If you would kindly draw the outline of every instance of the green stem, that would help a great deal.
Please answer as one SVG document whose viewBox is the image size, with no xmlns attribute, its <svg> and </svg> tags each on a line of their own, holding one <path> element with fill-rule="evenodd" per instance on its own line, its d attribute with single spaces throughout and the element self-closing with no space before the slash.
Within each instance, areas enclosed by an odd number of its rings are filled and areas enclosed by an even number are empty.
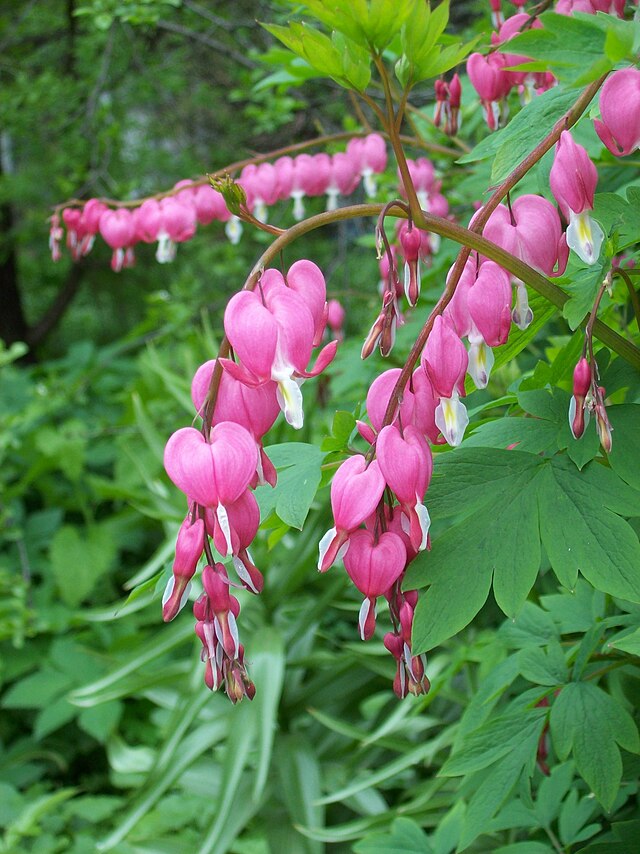
<svg viewBox="0 0 640 854">
<path fill-rule="evenodd" d="M 636 290 L 630 277 L 626 271 L 618 267 L 619 268 L 614 268 L 614 274 L 620 276 L 625 283 L 628 289 L 630 298 L 633 308 L 637 326 L 640 330 L 640 298 Z"/>
<path fill-rule="evenodd" d="M 420 214 L 421 208 L 409 169 L 406 157 L 399 133 L 401 126 L 406 100 L 404 96 L 397 114 L 394 113 L 393 100 L 388 76 L 383 62 L 380 57 L 374 56 L 374 61 L 380 75 L 385 95 L 385 101 L 387 109 L 386 119 L 383 123 L 392 146 L 408 202 L 411 216 L 418 227 L 422 227 L 414 214 Z M 409 94 L 406 88 L 404 93 Z"/>
</svg>

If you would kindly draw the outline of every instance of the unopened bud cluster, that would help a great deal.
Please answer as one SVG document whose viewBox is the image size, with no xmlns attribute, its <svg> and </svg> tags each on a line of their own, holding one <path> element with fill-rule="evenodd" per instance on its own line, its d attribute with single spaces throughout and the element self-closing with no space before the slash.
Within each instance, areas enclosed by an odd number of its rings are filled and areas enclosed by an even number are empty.
<svg viewBox="0 0 640 854">
<path fill-rule="evenodd" d="M 569 406 L 569 424 L 574 438 L 578 439 L 583 435 L 592 414 L 596 420 L 596 427 L 602 448 L 608 454 L 612 449 L 612 428 L 606 412 L 605 400 L 606 394 L 605 388 L 599 385 L 597 378 L 597 365 L 589 363 L 584 355 L 578 362 L 574 370 L 573 379 L 573 392 Z"/>
</svg>

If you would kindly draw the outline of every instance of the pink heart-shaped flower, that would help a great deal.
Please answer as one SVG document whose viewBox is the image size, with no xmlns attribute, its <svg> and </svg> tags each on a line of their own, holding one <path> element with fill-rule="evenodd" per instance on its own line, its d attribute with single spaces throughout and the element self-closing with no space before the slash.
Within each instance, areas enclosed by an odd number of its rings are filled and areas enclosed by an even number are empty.
<svg viewBox="0 0 640 854">
<path fill-rule="evenodd" d="M 372 532 L 361 529 L 350 535 L 348 550 L 344 557 L 345 568 L 355 586 L 365 597 L 372 598 L 382 595 L 395 583 L 404 570 L 407 558 L 405 546 L 402 540 L 397 534 L 388 531 L 382 534 L 376 543 Z"/>
</svg>

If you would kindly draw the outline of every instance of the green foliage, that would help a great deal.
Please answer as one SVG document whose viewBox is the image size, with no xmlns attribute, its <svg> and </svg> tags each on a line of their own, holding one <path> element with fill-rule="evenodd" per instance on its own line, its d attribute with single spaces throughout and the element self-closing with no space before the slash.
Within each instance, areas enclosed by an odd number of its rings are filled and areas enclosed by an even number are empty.
<svg viewBox="0 0 640 854">
<path fill-rule="evenodd" d="M 616 63 L 624 59 L 635 61 L 635 43 L 638 38 L 637 22 L 615 20 L 612 16 L 590 15 L 580 13 L 569 16 L 546 12 L 540 18 L 542 29 L 529 29 L 509 41 L 509 47 L 502 49 L 511 53 L 522 54 L 538 62 L 526 63 L 526 69 L 532 71 L 549 69 L 561 80 L 576 85 L 582 85 L 611 70 Z"/>
<path fill-rule="evenodd" d="M 281 41 L 286 47 L 304 60 L 323 76 L 327 76 L 344 86 L 361 92 L 365 90 L 370 80 L 370 74 L 368 54 L 358 43 L 338 32 L 334 32 L 330 38 L 313 28 L 301 23 L 292 22 L 287 27 L 275 25 L 264 25 L 266 30 Z"/>
<path fill-rule="evenodd" d="M 550 719 L 550 728 L 555 748 L 561 761 L 572 752 L 579 772 L 607 811 L 611 809 L 619 789 L 622 772 L 622 764 L 617 744 L 632 752 L 640 753 L 640 740 L 636 726 L 628 712 L 609 695 L 593 684 L 585 682 L 574 682 L 565 686 L 553 703 Z M 598 732 L 597 738 L 592 737 Z"/>
</svg>

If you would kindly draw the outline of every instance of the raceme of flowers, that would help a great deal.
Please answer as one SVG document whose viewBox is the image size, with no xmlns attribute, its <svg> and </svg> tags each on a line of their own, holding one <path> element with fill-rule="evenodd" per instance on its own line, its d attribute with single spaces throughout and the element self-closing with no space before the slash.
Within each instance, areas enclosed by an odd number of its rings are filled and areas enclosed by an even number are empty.
<svg viewBox="0 0 640 854">
<path fill-rule="evenodd" d="M 187 498 L 187 514 L 179 531 L 172 576 L 163 596 L 163 618 L 171 621 L 188 601 L 191 582 L 203 552 L 207 562 L 202 572 L 203 593 L 195 602 L 196 633 L 202 642 L 206 684 L 213 690 L 223 685 L 233 703 L 256 692 L 247 672 L 237 627 L 240 605 L 232 590 L 240 586 L 258 595 L 263 587 L 263 577 L 248 551 L 260 525 L 260 514 L 253 490 L 260 484 L 276 485 L 278 475 L 261 442 L 281 411 L 295 428 L 303 425 L 302 397 L 299 386 L 305 379 L 320 373 L 333 359 L 339 341 L 333 339 L 319 350 L 313 370 L 306 370 L 312 351 L 321 345 L 329 314 L 324 277 L 316 265 L 304 259 L 292 265 L 285 276 L 273 269 L 264 271 L 255 291 L 241 291 L 230 300 L 224 315 L 225 331 L 236 358 L 209 361 L 199 368 L 192 381 L 192 398 L 196 414 L 202 418 L 202 430 L 187 426 L 173 433 L 166 446 L 163 463 L 170 478 Z M 221 557 L 230 558 L 237 580 L 231 580 L 224 564 L 213 557 L 212 545 Z M 338 305 L 332 305 L 333 328 L 340 329 L 342 321 Z"/>
<path fill-rule="evenodd" d="M 206 226 L 214 220 L 224 222 L 227 235 L 232 243 L 237 243 L 243 233 L 240 219 L 229 211 L 222 194 L 208 184 L 185 180 L 178 182 L 171 193 L 160 199 L 150 198 L 133 207 L 111 207 L 98 199 L 91 199 L 82 206 L 68 207 L 52 216 L 50 222 L 50 247 L 53 260 L 59 261 L 66 228 L 66 244 L 75 262 L 89 253 L 98 234 L 113 251 L 111 262 L 112 270 L 117 271 L 135 264 L 134 246 L 139 243 L 157 243 L 156 258 L 162 264 L 175 259 L 177 244 L 190 240 L 199 226 Z M 305 215 L 304 198 L 326 195 L 328 211 L 337 208 L 339 197 L 351 195 L 362 182 L 366 195 L 370 197 L 376 194 L 376 175 L 386 171 L 387 151 L 384 139 L 377 133 L 363 137 L 350 140 L 344 152 L 283 156 L 271 163 L 249 164 L 242 169 L 237 181 L 246 195 L 246 210 L 259 220 L 266 221 L 269 207 L 281 201 L 293 200 L 293 216 L 300 221 Z"/>
</svg>

